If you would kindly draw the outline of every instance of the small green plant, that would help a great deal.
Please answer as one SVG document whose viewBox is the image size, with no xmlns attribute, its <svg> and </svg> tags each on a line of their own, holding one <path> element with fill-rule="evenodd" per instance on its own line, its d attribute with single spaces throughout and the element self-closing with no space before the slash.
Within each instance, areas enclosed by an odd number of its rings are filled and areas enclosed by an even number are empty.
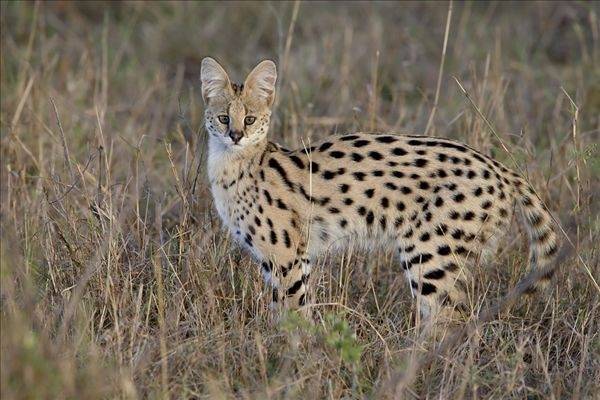
<svg viewBox="0 0 600 400">
<path fill-rule="evenodd" d="M 337 313 L 326 313 L 322 334 L 325 342 L 330 348 L 335 350 L 342 361 L 351 365 L 357 365 L 360 359 L 364 345 L 359 344 L 355 332 L 349 325 L 344 315 Z"/>
<path fill-rule="evenodd" d="M 280 328 L 284 331 L 292 336 L 300 334 L 306 334 L 320 338 L 326 345 L 331 350 L 345 363 L 355 366 L 359 362 L 362 352 L 364 346 L 359 343 L 354 331 L 347 322 L 347 316 L 342 313 L 325 313 L 323 324 L 319 325 L 313 324 L 296 312 L 288 312 L 283 317 L 280 323 Z"/>
</svg>

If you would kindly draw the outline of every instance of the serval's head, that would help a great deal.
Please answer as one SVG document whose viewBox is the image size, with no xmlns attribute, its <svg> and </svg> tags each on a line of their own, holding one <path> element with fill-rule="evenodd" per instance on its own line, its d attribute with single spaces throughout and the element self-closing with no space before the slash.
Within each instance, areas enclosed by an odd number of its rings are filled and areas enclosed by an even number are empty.
<svg viewBox="0 0 600 400">
<path fill-rule="evenodd" d="M 267 60 L 260 62 L 249 74 L 243 84 L 232 83 L 226 72 L 214 59 L 207 57 L 202 60 L 201 71 L 202 95 L 205 105 L 205 125 L 208 133 L 227 148 L 234 150 L 242 149 L 260 142 L 266 137 L 269 125 L 272 104 L 274 99 L 277 74 L 274 62 Z"/>
</svg>

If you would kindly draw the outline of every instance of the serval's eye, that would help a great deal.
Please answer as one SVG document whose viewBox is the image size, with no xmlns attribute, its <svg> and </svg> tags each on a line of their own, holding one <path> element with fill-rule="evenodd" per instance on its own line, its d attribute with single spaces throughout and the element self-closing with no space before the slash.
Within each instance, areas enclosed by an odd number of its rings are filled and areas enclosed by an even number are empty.
<svg viewBox="0 0 600 400">
<path fill-rule="evenodd" d="M 229 116 L 225 115 L 219 115 L 218 118 L 219 122 L 221 122 L 223 124 L 229 124 L 230 119 Z"/>
<path fill-rule="evenodd" d="M 245 125 L 251 125 L 255 122 L 256 118 L 257 117 L 251 116 L 246 116 L 244 121 Z"/>
</svg>

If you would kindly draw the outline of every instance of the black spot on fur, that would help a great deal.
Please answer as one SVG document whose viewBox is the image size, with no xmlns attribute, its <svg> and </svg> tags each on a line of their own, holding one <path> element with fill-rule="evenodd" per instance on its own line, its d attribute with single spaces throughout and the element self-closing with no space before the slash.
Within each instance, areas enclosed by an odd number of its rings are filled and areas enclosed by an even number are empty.
<svg viewBox="0 0 600 400">
<path fill-rule="evenodd" d="M 423 159 L 419 158 L 414 161 L 414 165 L 421 168 L 425 167 L 428 163 L 429 162 L 425 159 Z"/>
<path fill-rule="evenodd" d="M 407 154 L 409 154 L 405 150 L 399 147 L 397 147 L 392 150 L 392 154 L 396 156 L 403 156 Z"/>
<path fill-rule="evenodd" d="M 449 272 L 453 272 L 457 270 L 458 270 L 458 266 L 456 263 L 452 262 L 444 266 L 444 270 L 448 271 Z"/>
<path fill-rule="evenodd" d="M 378 160 L 376 161 L 383 159 L 383 157 L 380 152 L 374 151 L 372 151 L 368 153 L 369 157 L 373 159 L 374 160 Z"/>
<path fill-rule="evenodd" d="M 275 169 L 278 173 L 284 182 L 289 188 L 293 190 L 294 188 L 292 182 L 288 179 L 287 174 L 285 170 L 281 165 L 275 158 L 271 158 L 268 163 L 269 167 Z"/>
<path fill-rule="evenodd" d="M 452 233 L 451 235 L 453 238 L 458 240 L 459 239 L 464 235 L 464 231 L 460 229 L 455 229 Z"/>
<path fill-rule="evenodd" d="M 374 213 L 371 211 L 369 211 L 366 217 L 366 221 L 367 225 L 372 225 L 374 220 Z"/>
<path fill-rule="evenodd" d="M 447 245 L 439 246 L 437 251 L 439 255 L 445 256 L 450 254 L 451 250 L 449 246 Z"/>
<path fill-rule="evenodd" d="M 557 253 L 558 248 L 555 242 L 544 252 L 544 256 L 546 257 L 550 257 Z"/>
<path fill-rule="evenodd" d="M 386 143 L 388 144 L 397 141 L 397 138 L 396 138 L 392 136 L 380 136 L 375 139 L 375 140 L 380 143 Z"/>
<path fill-rule="evenodd" d="M 306 293 L 303 293 L 300 297 L 298 302 L 299 306 L 304 306 L 306 303 Z"/>
<path fill-rule="evenodd" d="M 533 227 L 539 227 L 543 221 L 543 218 L 538 214 L 532 214 L 528 216 L 528 219 L 530 223 Z"/>
<path fill-rule="evenodd" d="M 465 153 L 463 152 L 467 152 L 467 149 L 464 147 L 460 145 L 454 144 L 456 143 L 444 142 L 440 142 L 440 145 L 443 147 L 447 148 L 451 148 L 459 151 Z"/>
<path fill-rule="evenodd" d="M 424 264 L 430 261 L 433 257 L 434 256 L 428 253 L 421 253 L 423 254 L 418 254 L 414 256 L 410 259 L 411 264 Z"/>
<path fill-rule="evenodd" d="M 385 216 L 381 216 L 379 220 L 380 224 L 382 230 L 385 230 L 387 225 L 387 220 Z"/>
<path fill-rule="evenodd" d="M 280 199 L 277 199 L 276 202 L 278 208 L 283 210 L 287 210 L 288 209 L 286 204 Z"/>
<path fill-rule="evenodd" d="M 330 142 L 326 142 L 322 144 L 321 145 L 318 150 L 322 152 L 325 151 L 331 147 L 334 144 Z"/>
<path fill-rule="evenodd" d="M 327 180 L 329 180 L 333 179 L 336 175 L 336 173 L 328 170 L 323 172 L 322 177 Z"/>
<path fill-rule="evenodd" d="M 358 148 L 366 146 L 371 143 L 370 142 L 370 141 L 362 139 L 363 140 L 356 140 L 353 144 L 354 147 Z"/>
<path fill-rule="evenodd" d="M 352 153 L 351 156 L 352 160 L 356 162 L 359 162 L 363 160 L 364 158 L 365 157 L 360 154 L 356 153 Z"/>
<path fill-rule="evenodd" d="M 269 192 L 265 189 L 263 190 L 263 194 L 266 200 L 269 205 L 272 205 L 273 201 L 271 196 Z"/>
<path fill-rule="evenodd" d="M 303 161 L 299 156 L 293 155 L 291 156 L 290 157 L 291 161 L 295 164 L 297 168 L 302 169 L 306 168 L 305 167 L 305 165 Z"/>
<path fill-rule="evenodd" d="M 441 269 L 436 269 L 434 270 L 429 272 L 424 275 L 424 278 L 427 279 L 436 280 L 443 279 L 445 275 L 445 271 Z"/>
<path fill-rule="evenodd" d="M 445 235 L 448 229 L 447 225 L 445 224 L 441 224 L 437 226 L 435 231 L 438 236 L 442 236 Z"/>
<path fill-rule="evenodd" d="M 473 158 L 474 158 L 482 163 L 486 163 L 486 161 L 480 154 L 476 153 L 473 154 Z"/>
<path fill-rule="evenodd" d="M 436 286 L 427 282 L 422 282 L 421 293 L 423 295 L 428 295 L 436 292 Z M 411 285 L 413 289 L 418 289 L 419 286 L 417 282 L 413 281 L 411 281 Z"/>
<path fill-rule="evenodd" d="M 357 135 L 345 135 L 340 138 L 341 141 L 348 141 L 353 140 L 359 138 L 359 136 Z"/>
<path fill-rule="evenodd" d="M 352 174 L 356 180 L 360 181 L 364 181 L 364 179 L 366 175 L 364 172 L 356 172 Z"/>
<path fill-rule="evenodd" d="M 299 291 L 303 284 L 302 280 L 298 280 L 288 289 L 286 293 L 288 297 L 291 296 L 292 296 Z"/>
</svg>

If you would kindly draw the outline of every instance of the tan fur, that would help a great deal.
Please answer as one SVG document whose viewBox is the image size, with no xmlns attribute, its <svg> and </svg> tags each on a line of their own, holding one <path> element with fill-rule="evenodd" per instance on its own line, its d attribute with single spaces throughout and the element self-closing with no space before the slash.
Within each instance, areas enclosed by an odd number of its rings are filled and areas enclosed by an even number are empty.
<svg viewBox="0 0 600 400">
<path fill-rule="evenodd" d="M 463 144 L 448 139 L 416 136 L 368 133 L 355 133 L 332 136 L 308 148 L 289 151 L 267 141 L 267 135 L 276 79 L 275 64 L 264 60 L 250 73 L 243 86 L 232 85 L 225 71 L 213 59 L 204 59 L 202 66 L 203 97 L 206 103 L 206 128 L 210 136 L 209 177 L 216 206 L 220 216 L 235 238 L 259 260 L 265 278 L 273 287 L 274 303 L 294 308 L 306 304 L 311 261 L 329 249 L 343 249 L 353 242 L 360 242 L 369 247 L 386 247 L 394 249 L 424 316 L 440 315 L 464 304 L 473 264 L 483 254 L 493 254 L 499 238 L 507 231 L 515 203 L 521 207 L 530 236 L 531 265 L 535 267 L 545 265 L 556 251 L 557 243 L 550 216 L 525 180 L 496 161 Z M 244 135 L 236 144 L 232 138 L 236 131 Z M 227 125 L 219 121 L 224 115 L 229 118 Z M 255 119 L 252 124 L 245 123 L 248 116 Z"/>
</svg>

